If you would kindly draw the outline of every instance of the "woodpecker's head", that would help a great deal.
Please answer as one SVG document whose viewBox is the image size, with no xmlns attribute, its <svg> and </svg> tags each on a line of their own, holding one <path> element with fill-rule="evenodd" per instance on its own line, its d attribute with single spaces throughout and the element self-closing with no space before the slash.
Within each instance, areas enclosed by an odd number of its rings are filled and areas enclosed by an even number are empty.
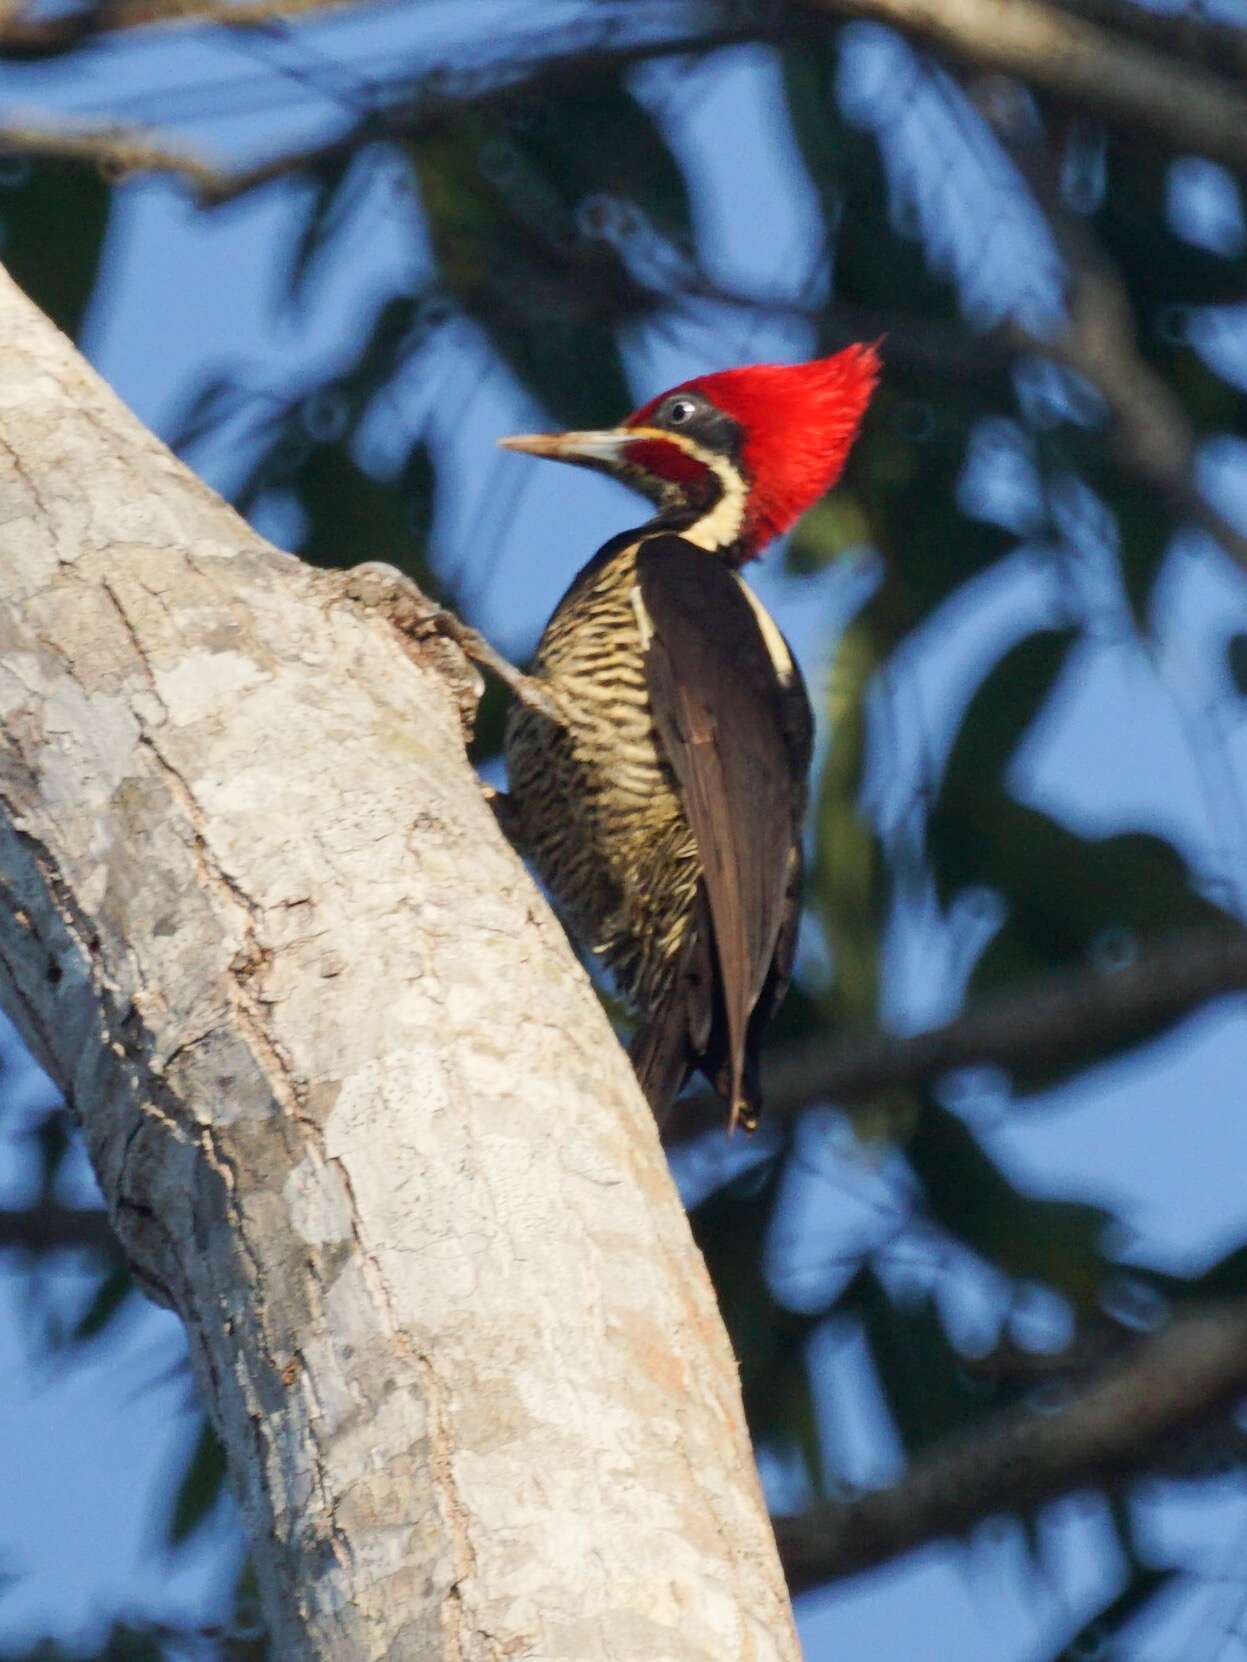
<svg viewBox="0 0 1247 1662">
<path fill-rule="evenodd" d="M 756 365 L 695 377 L 644 405 L 616 429 L 504 438 L 505 447 L 605 471 L 655 501 L 662 518 L 688 539 L 739 564 L 754 557 L 837 482 L 880 373 L 879 357 L 874 345 L 854 345 L 832 356 L 796 365 Z"/>
</svg>

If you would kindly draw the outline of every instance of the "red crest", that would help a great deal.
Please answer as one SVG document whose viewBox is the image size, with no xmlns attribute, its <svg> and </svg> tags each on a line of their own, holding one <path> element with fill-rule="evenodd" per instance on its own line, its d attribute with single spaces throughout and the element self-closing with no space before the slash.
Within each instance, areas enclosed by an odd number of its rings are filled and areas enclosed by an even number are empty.
<svg viewBox="0 0 1247 1662">
<path fill-rule="evenodd" d="M 751 558 L 784 530 L 838 481 L 881 370 L 876 346 L 858 343 L 828 357 L 794 365 L 755 365 L 699 376 L 669 390 L 697 392 L 736 421 L 744 433 L 742 461 L 750 490 L 741 547 L 744 558 Z M 644 425 L 669 392 L 645 404 L 627 419 L 626 426 Z"/>
</svg>

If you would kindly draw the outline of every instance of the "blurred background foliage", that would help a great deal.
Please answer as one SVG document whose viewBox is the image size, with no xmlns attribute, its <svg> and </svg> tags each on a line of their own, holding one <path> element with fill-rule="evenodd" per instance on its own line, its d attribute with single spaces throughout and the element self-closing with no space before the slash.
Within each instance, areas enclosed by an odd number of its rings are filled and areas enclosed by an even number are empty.
<svg viewBox="0 0 1247 1662">
<path fill-rule="evenodd" d="M 279 379 L 256 373 L 226 334 L 171 362 L 156 402 L 163 435 L 267 532 L 319 565 L 391 560 L 522 657 L 572 569 L 591 553 L 569 481 L 486 449 L 507 427 L 605 425 L 679 375 L 767 355 L 798 357 L 881 336 L 887 373 L 840 491 L 806 518 L 758 581 L 796 643 L 821 712 L 801 973 L 773 1038 L 773 1060 L 804 1039 L 931 1026 L 986 991 L 1026 996 L 1029 977 L 1098 964 L 1106 975 L 1192 927 L 1232 923 L 1243 911 L 1247 514 L 1247 239 L 1238 176 L 1155 128 L 960 53 L 934 58 L 922 40 L 809 3 L 439 0 L 225 30 L 157 27 L 125 4 L 0 11 L 0 84 L 10 121 L 0 152 L 0 254 L 26 290 L 93 353 L 123 302 L 139 192 L 159 192 L 208 239 L 280 192 L 281 236 L 257 217 L 274 289 L 267 312 L 298 365 Z M 1143 1024 L 1127 1046 L 1086 1034 L 1075 1064 L 1035 1052 L 1008 1076 L 987 1068 L 776 1115 L 746 1150 L 713 1135 L 672 1155 L 740 1358 L 746 1405 L 772 1503 L 786 1511 L 898 1476 L 913 1456 L 1020 1399 L 1085 1346 L 1148 1328 L 1183 1301 L 1247 1294 L 1247 1228 L 1163 1245 L 1128 1227 L 1138 1199 L 1122 1191 L 1129 1117 L 1100 1117 L 1098 1154 L 1027 1169 L 1007 1128 L 1093 1115 L 1123 1086 L 1191 1119 L 1192 1188 L 1218 1216 L 1243 1217 L 1215 1151 L 1241 1108 L 1242 1008 L 1226 1001 L 1215 1064 L 1182 1083 L 1182 1039 Z M 13 1220 L 86 1201 L 69 1123 L 10 1043 L 0 1093 L 8 1131 L 9 1283 L 28 1344 L 46 1366 L 102 1368 L 101 1339 L 132 1318 L 139 1295 L 109 1247 Z M 1203 1648 L 1147 1649 L 1197 1591 L 1204 1560 L 1157 1557 L 1154 1510 L 1128 1493 L 1103 1500 L 1100 1574 L 1035 1627 L 998 1634 L 994 1656 L 1231 1656 L 1243 1609 L 1198 1619 Z M 142 1585 L 18 1656 L 110 1658 L 263 1655 L 245 1567 L 233 1602 L 182 1628 L 157 1618 Z M 1048 0 L 1036 14 L 1085 20 L 1219 80 L 1247 62 L 1247 21 L 1238 5 Z M 158 1504 L 167 1551 L 221 1553 L 221 1451 L 192 1408 Z M 323 351 L 318 291 L 382 240 L 408 253 L 380 265 Z M 789 195 L 792 245 L 742 249 L 761 192 Z M 1059 1584 L 1062 1570 L 1035 1517 L 1019 1520 L 1032 1586 Z M 482 767 L 497 762 L 502 704 L 491 691 L 476 745 Z M 592 498 L 606 535 L 631 510 L 609 493 Z M 1237 1485 L 1238 1440 L 1226 1432 L 1216 1464 Z M 105 351 L 139 360 L 152 348 L 138 335 Z"/>
</svg>

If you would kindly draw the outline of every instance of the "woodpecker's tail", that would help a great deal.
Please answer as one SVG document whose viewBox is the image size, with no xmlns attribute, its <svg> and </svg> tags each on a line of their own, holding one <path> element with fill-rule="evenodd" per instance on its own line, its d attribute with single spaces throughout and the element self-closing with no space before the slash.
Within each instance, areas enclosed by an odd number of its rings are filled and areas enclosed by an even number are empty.
<svg viewBox="0 0 1247 1662">
<path fill-rule="evenodd" d="M 674 1103 L 695 1065 L 695 1059 L 691 1056 L 687 1029 L 682 1009 L 672 1010 L 669 1002 L 666 1008 L 638 1029 L 631 1043 L 629 1054 L 637 1079 L 661 1130 L 664 1126 Z"/>
<path fill-rule="evenodd" d="M 661 1130 L 691 1073 L 700 1070 L 729 1108 L 729 1131 L 740 1125 L 749 1133 L 756 1128 L 762 1108 L 757 1053 L 763 1021 L 751 1021 L 745 1052 L 740 1062 L 740 1090 L 733 1090 L 733 1067 L 725 1011 L 714 979 L 709 930 L 704 921 L 701 929 L 691 930 L 669 989 L 657 1011 L 636 1031 L 629 1055 L 639 1082 Z"/>
<path fill-rule="evenodd" d="M 665 1127 L 675 1102 L 692 1072 L 700 1070 L 729 1109 L 729 1132 L 738 1125 L 751 1134 L 757 1127 L 763 1106 L 755 1056 L 747 1055 L 739 1094 L 733 1099 L 730 1068 L 718 1047 L 708 1055 L 697 1055 L 692 1049 L 682 1009 L 660 1015 L 643 1025 L 633 1038 L 629 1054 L 637 1079 L 662 1131 Z"/>
<path fill-rule="evenodd" d="M 713 1024 L 713 985 L 709 920 L 702 896 L 698 921 L 687 930 L 672 967 L 665 995 L 635 1033 L 629 1052 L 636 1076 L 661 1130 L 679 1093 L 705 1052 Z"/>
</svg>

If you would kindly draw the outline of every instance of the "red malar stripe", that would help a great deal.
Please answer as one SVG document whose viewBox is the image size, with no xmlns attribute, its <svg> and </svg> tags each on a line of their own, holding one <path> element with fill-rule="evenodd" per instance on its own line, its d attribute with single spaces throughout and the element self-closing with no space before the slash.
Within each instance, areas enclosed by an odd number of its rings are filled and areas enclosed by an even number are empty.
<svg viewBox="0 0 1247 1662">
<path fill-rule="evenodd" d="M 684 486 L 689 486 L 707 478 L 711 470 L 676 444 L 649 438 L 636 440 L 628 444 L 626 454 L 628 462 L 659 478 Z"/>
</svg>

